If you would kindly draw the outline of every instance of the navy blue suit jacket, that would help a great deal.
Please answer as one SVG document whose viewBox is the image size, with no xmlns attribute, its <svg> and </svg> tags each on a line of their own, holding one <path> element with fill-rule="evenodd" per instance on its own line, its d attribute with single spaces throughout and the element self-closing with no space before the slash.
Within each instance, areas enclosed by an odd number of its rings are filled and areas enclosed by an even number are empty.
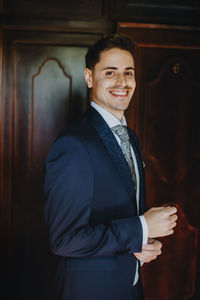
<svg viewBox="0 0 200 300">
<path fill-rule="evenodd" d="M 52 250 L 59 258 L 54 290 L 54 300 L 130 300 L 132 287 L 134 279 L 136 266 L 136 260 L 132 252 L 141 252 L 143 235 L 141 223 L 137 215 L 135 197 L 135 193 L 130 170 L 121 150 L 112 132 L 100 114 L 95 109 L 90 108 L 81 121 L 57 139 L 52 146 L 47 157 L 45 185 L 46 202 L 45 207 L 45 217 Z M 143 167 L 137 139 L 134 133 L 129 130 L 132 146 L 135 152 L 140 174 L 140 215 L 145 211 Z"/>
</svg>

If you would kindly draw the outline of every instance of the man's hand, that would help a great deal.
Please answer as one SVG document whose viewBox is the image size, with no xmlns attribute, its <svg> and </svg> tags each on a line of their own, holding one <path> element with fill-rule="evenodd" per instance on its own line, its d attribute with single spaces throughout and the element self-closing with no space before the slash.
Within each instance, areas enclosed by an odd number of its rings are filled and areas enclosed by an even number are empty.
<svg viewBox="0 0 200 300">
<path fill-rule="evenodd" d="M 157 258 L 157 256 L 161 254 L 161 250 L 162 244 L 160 241 L 152 239 L 148 239 L 148 244 L 142 246 L 142 252 L 133 253 L 136 257 L 139 260 L 145 263 L 147 263 Z"/>
<path fill-rule="evenodd" d="M 173 234 L 174 230 L 173 229 L 176 225 L 177 216 L 176 214 L 177 210 L 176 207 L 173 207 L 169 206 L 167 207 L 154 207 L 150 209 L 145 213 L 144 212 L 144 216 L 146 220 L 148 228 L 148 237 L 150 238 L 154 238 L 166 236 Z"/>
</svg>

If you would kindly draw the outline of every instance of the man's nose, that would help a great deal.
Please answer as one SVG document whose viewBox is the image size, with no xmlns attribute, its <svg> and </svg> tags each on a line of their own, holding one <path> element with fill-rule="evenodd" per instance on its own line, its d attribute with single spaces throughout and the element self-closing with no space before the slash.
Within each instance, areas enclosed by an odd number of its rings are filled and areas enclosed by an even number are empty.
<svg viewBox="0 0 200 300">
<path fill-rule="evenodd" d="M 122 85 L 123 87 L 126 86 L 127 83 L 126 78 L 124 74 L 118 74 L 116 79 L 116 83 Z"/>
</svg>

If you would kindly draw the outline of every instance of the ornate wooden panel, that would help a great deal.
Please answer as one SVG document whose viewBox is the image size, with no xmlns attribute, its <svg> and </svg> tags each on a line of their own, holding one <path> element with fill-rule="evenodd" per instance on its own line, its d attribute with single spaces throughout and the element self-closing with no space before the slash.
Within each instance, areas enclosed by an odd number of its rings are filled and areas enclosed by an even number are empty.
<svg viewBox="0 0 200 300">
<path fill-rule="evenodd" d="M 149 207 L 163 205 L 169 202 L 177 203 L 179 210 L 179 225 L 173 237 L 163 239 L 164 245 L 163 256 L 144 269 L 145 286 L 147 299 L 156 300 L 164 299 L 169 300 L 197 299 L 200 297 L 199 275 L 200 269 L 199 261 L 200 253 L 198 244 L 200 224 L 199 214 L 200 208 L 199 198 L 200 194 L 199 184 L 200 168 L 200 121 L 199 117 L 200 105 L 200 77 L 199 73 L 200 63 L 200 29 L 179 28 L 167 26 L 158 26 L 151 24 L 123 24 L 119 25 L 119 31 L 129 34 L 136 40 L 137 50 L 135 55 L 137 87 L 134 103 L 127 112 L 128 122 L 138 133 L 142 147 L 144 159 L 146 166 L 147 202 Z M 169 254 L 173 250 L 173 255 Z M 177 267 L 176 273 L 174 267 Z"/>
<path fill-rule="evenodd" d="M 55 57 L 51 57 L 44 60 L 39 67 L 37 72 L 32 76 L 31 89 L 31 103 L 29 117 L 30 115 L 29 126 L 29 167 L 36 170 L 39 170 L 45 159 L 49 146 L 56 135 L 59 132 L 65 127 L 70 111 L 70 100 L 72 97 L 72 77 L 68 75 L 60 62 Z M 68 55 L 72 57 L 72 52 Z M 70 47 L 66 50 L 71 50 Z M 16 74 L 19 78 L 19 73 Z M 42 145 L 40 144 L 43 139 Z"/>
<path fill-rule="evenodd" d="M 179 58 L 174 57 L 169 59 L 160 69 L 160 73 L 152 81 L 146 82 L 145 93 L 145 129 L 144 152 L 151 160 L 161 179 L 168 184 L 176 184 L 182 181 L 197 158 L 199 154 L 200 146 L 200 127 L 195 125 L 199 124 L 197 112 L 199 107 L 199 104 L 197 99 L 200 94 L 200 84 L 197 80 L 190 64 L 187 67 L 186 60 Z M 195 51 L 188 51 L 188 56 L 195 54 Z M 190 145 L 191 149 L 189 155 L 186 145 Z M 163 170 L 158 167 L 163 165 Z M 170 167 L 172 163 L 174 168 Z M 162 98 L 162 101 L 157 100 Z M 149 126 L 146 124 L 152 124 Z M 168 164 L 169 160 L 171 164 Z"/>
<path fill-rule="evenodd" d="M 2 243 L 4 249 L 9 252 L 9 277 L 13 288 L 8 291 L 10 299 L 42 299 L 51 300 L 51 276 L 54 270 L 54 264 L 55 258 L 51 255 L 48 245 L 44 224 L 43 207 L 44 201 L 42 189 L 45 158 L 50 145 L 60 132 L 67 127 L 68 123 L 76 119 L 87 109 L 87 90 L 83 75 L 83 71 L 85 63 L 84 59 L 88 46 L 101 36 L 98 34 L 82 33 L 84 34 L 17 31 L 4 31 L 4 40 L 3 55 L 4 59 L 3 70 L 3 121 L 3 150 L 2 154 L 3 166 L 2 174 L 4 178 L 2 196 L 2 209 L 1 213 L 4 226 L 4 237 Z"/>
</svg>

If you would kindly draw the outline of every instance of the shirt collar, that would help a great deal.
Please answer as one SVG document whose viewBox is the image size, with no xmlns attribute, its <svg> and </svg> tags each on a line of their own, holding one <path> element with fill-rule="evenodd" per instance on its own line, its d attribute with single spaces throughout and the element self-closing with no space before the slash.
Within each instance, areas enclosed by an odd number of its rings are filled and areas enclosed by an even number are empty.
<svg viewBox="0 0 200 300">
<path fill-rule="evenodd" d="M 123 114 L 121 122 L 112 114 L 99 105 L 97 104 L 93 101 L 91 101 L 91 106 L 98 111 L 105 121 L 110 128 L 115 127 L 113 126 L 120 125 L 127 126 L 127 123 L 125 118 Z"/>
</svg>

